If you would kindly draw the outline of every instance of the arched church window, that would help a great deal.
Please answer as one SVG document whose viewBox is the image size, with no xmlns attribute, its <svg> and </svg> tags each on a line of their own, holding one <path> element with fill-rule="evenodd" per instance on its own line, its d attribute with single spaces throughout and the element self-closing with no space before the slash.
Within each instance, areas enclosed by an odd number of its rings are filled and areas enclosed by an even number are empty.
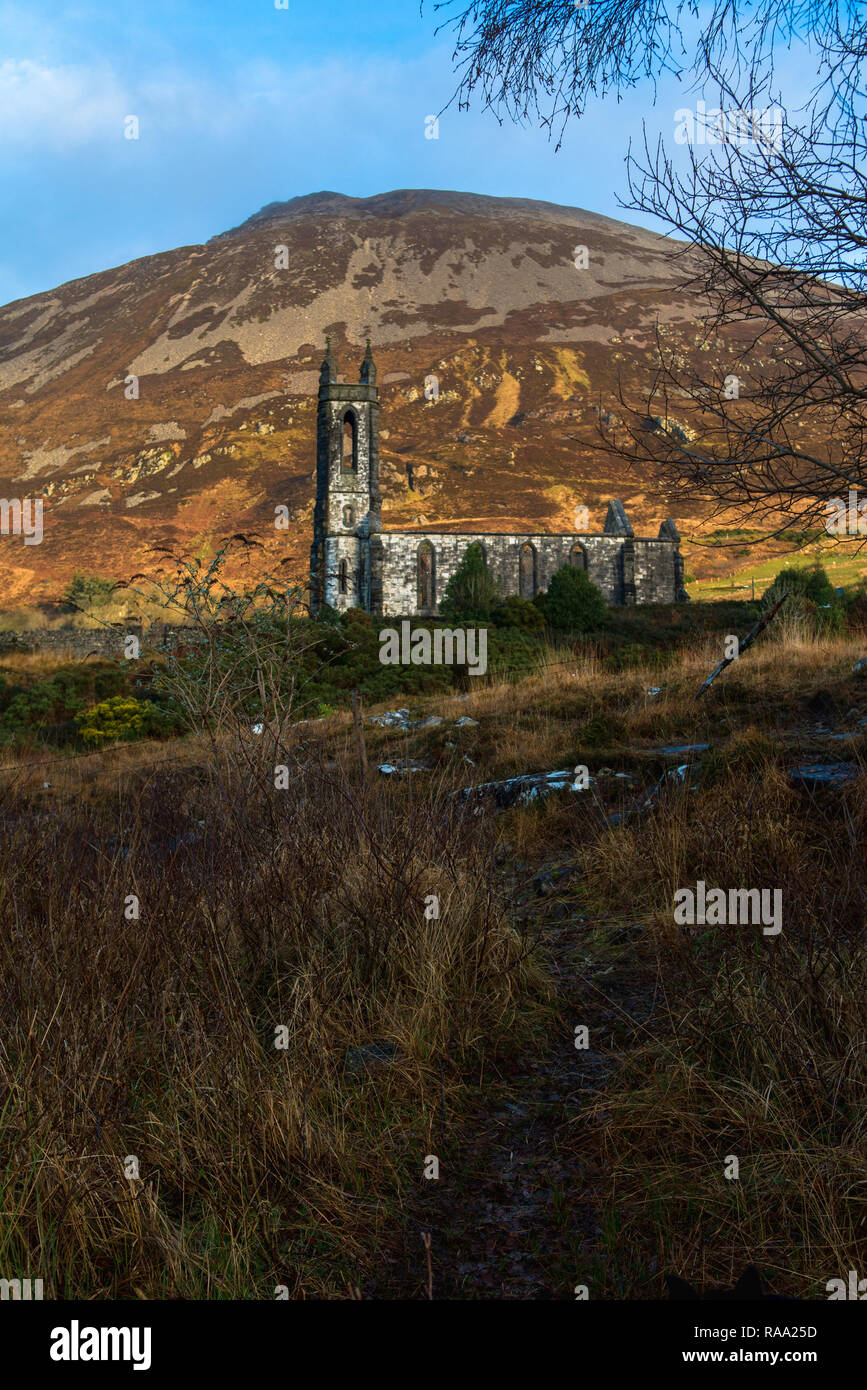
<svg viewBox="0 0 867 1390">
<path fill-rule="evenodd" d="M 587 557 L 585 547 L 579 543 L 575 543 L 572 547 L 570 554 L 570 564 L 575 568 L 587 570 Z"/>
<path fill-rule="evenodd" d="M 419 611 L 430 611 L 436 606 L 436 599 L 435 553 L 432 544 L 426 540 L 419 545 L 417 565 L 418 575 L 418 605 Z"/>
<path fill-rule="evenodd" d="M 536 552 L 532 544 L 526 543 L 521 546 L 519 557 L 519 597 L 532 601 L 536 593 Z"/>
<path fill-rule="evenodd" d="M 352 527 L 354 524 L 354 508 L 349 505 L 343 506 L 343 523 L 345 527 Z"/>
<path fill-rule="evenodd" d="M 358 461 L 358 437 L 357 420 L 353 411 L 347 411 L 344 416 L 342 435 L 342 453 L 341 466 L 344 471 L 357 471 Z"/>
<path fill-rule="evenodd" d="M 348 561 L 344 558 L 340 560 L 338 568 L 338 588 L 341 595 L 348 594 Z"/>
</svg>

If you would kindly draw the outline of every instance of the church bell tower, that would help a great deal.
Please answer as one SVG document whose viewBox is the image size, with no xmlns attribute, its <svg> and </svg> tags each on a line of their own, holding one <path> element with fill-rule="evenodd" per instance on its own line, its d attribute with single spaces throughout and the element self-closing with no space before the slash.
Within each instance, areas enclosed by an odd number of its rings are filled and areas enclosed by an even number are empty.
<svg viewBox="0 0 867 1390">
<path fill-rule="evenodd" d="M 368 339 L 358 384 L 339 383 L 336 361 L 327 338 L 318 394 L 316 494 L 310 568 L 310 612 L 315 615 L 325 603 L 340 611 L 353 607 L 372 610 L 371 538 L 381 532 L 381 501 L 379 487 L 379 406 L 375 367 Z"/>
</svg>

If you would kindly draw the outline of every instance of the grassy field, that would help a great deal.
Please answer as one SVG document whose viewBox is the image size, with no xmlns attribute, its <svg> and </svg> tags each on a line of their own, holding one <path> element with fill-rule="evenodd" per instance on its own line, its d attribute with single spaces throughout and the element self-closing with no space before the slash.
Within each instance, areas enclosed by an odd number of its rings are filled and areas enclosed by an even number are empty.
<svg viewBox="0 0 867 1390">
<path fill-rule="evenodd" d="M 692 581 L 685 586 L 692 600 L 708 601 L 729 596 L 760 598 L 782 566 L 807 567 L 820 562 L 835 588 L 853 585 L 867 578 L 867 551 L 864 541 L 836 541 L 823 539 L 797 549 L 758 560 L 751 559 L 747 547 L 740 551 L 734 548 L 730 551 L 731 573 L 728 578 L 718 577 Z M 692 564 L 699 551 L 694 551 Z"/>
<path fill-rule="evenodd" d="M 444 722 L 406 732 L 365 724 L 363 746 L 347 711 L 255 737 L 244 731 L 105 747 L 91 754 L 8 748 L 0 785 L 3 824 L 0 974 L 2 1108 L 0 1269 L 45 1279 L 47 1297 L 315 1298 L 538 1296 L 569 1299 L 577 1282 L 604 1299 L 659 1297 L 665 1270 L 698 1282 L 729 1281 L 754 1261 L 778 1291 L 822 1298 L 825 1280 L 867 1264 L 864 1233 L 865 835 L 867 780 L 825 795 L 794 788 L 792 765 L 844 757 L 864 769 L 867 684 L 852 670 L 864 637 L 805 642 L 781 630 L 728 671 L 699 703 L 694 692 L 720 655 L 719 633 L 690 633 L 666 662 L 618 670 L 593 650 L 563 655 L 525 680 L 407 696 L 401 703 Z M 700 879 L 727 887 L 783 888 L 785 929 L 777 938 L 748 927 L 675 927 L 673 892 Z M 501 811 L 449 794 L 494 778 L 581 764 L 590 768 L 592 788 Z M 663 747 L 707 742 L 711 746 L 649 814 L 625 814 L 682 757 Z M 529 1114 L 533 1164 L 512 1189 L 498 1169 L 515 1113 Z M 511 1223 L 536 1235 L 521 1242 L 522 1273 L 503 1256 Z M 427 766 L 412 776 L 383 776 L 376 768 L 408 758 Z M 587 1024 L 592 1044 L 581 1054 L 570 1044 L 576 1023 Z M 737 1181 L 723 1176 L 732 1154 L 741 1164 Z M 434 1233 L 430 1274 L 421 1235 Z M 829 744 L 827 730 L 855 735 Z"/>
</svg>

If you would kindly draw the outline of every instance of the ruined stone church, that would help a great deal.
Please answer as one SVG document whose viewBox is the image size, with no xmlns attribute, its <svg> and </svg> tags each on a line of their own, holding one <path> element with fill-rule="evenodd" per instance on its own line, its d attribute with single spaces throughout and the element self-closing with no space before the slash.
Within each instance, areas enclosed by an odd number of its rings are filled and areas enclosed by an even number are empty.
<svg viewBox="0 0 867 1390">
<path fill-rule="evenodd" d="M 436 616 L 448 581 L 471 543 L 479 542 L 487 565 L 500 582 L 502 593 L 532 599 L 563 565 L 583 568 L 611 604 L 671 603 L 687 600 L 678 531 L 672 519 L 664 521 L 656 538 L 636 537 L 620 500 L 611 500 L 602 534 L 459 533 L 382 530 L 379 476 L 379 405 L 376 372 L 369 341 L 357 384 L 340 382 L 329 340 L 321 369 L 318 398 L 316 492 L 310 566 L 310 610 L 315 614 L 325 603 L 338 611 L 357 606 L 376 616 Z"/>
</svg>

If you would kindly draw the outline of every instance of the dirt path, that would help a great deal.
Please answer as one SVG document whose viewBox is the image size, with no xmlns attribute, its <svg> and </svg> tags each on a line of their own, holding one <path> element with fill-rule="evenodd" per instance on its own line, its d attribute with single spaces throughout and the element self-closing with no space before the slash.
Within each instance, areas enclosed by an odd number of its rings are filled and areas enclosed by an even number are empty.
<svg viewBox="0 0 867 1390">
<path fill-rule="evenodd" d="M 563 864 L 546 865 L 515 907 L 529 929 L 541 933 L 540 943 L 558 986 L 557 1018 L 549 1036 L 538 1050 L 514 1061 L 506 1072 L 484 1085 L 474 1116 L 461 1127 L 462 1137 L 442 1154 L 440 1181 L 425 1183 L 406 1218 L 402 1248 L 391 1270 L 366 1295 L 381 1298 L 428 1297 L 428 1267 L 421 1232 L 429 1232 L 433 1297 L 459 1299 L 573 1299 L 576 1283 L 593 1284 L 600 1260 L 600 1190 L 605 1178 L 590 1155 L 581 1158 L 580 1126 L 622 1051 L 634 1039 L 634 1021 L 644 1023 L 651 1012 L 645 989 L 639 994 L 636 971 L 629 961 L 629 932 L 637 929 L 611 926 L 611 938 L 600 946 L 598 930 L 581 918 Z M 580 1023 L 591 1028 L 592 1049 L 576 1050 L 573 1030 Z"/>
</svg>

